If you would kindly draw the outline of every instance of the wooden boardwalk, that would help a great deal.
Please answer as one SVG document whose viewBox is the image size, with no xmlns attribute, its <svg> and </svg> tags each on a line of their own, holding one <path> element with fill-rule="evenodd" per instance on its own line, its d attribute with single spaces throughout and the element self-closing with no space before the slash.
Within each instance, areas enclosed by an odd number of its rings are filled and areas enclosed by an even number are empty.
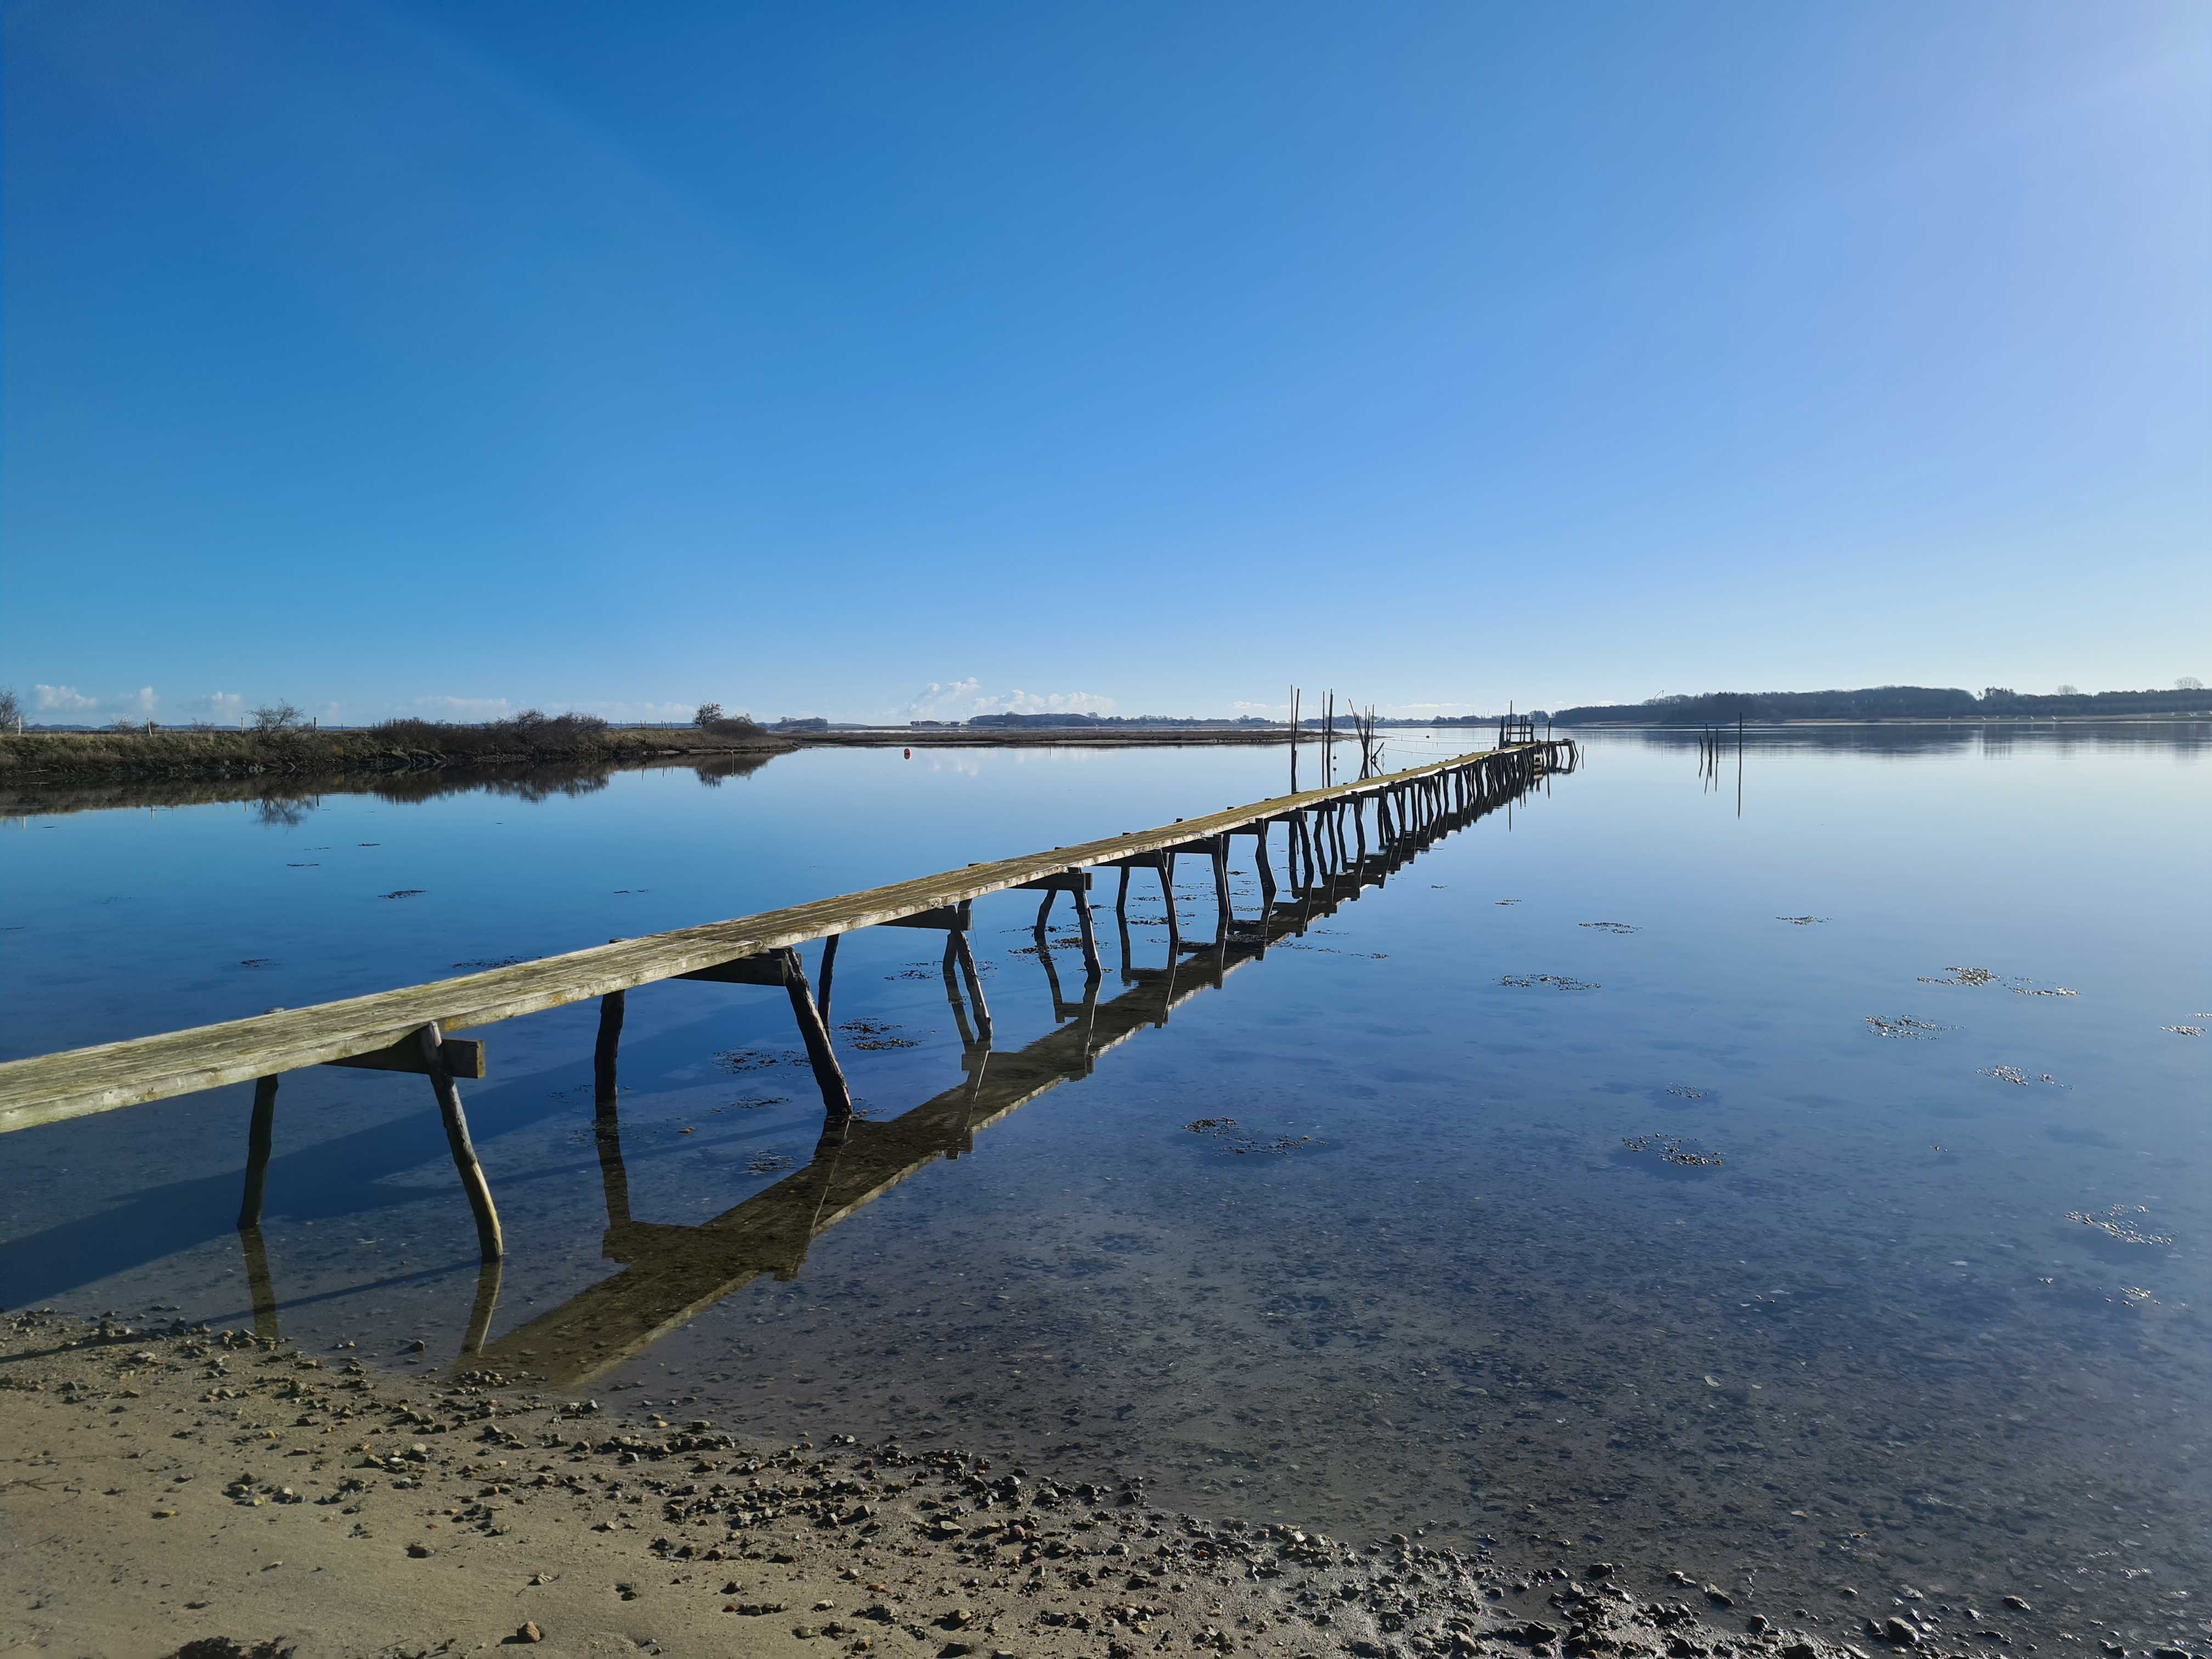
<svg viewBox="0 0 2212 1659">
<path fill-rule="evenodd" d="M 456 1079 L 486 1075 L 483 1044 L 453 1040 L 449 1034 L 593 999 L 601 1000 L 600 1070 L 610 1073 L 628 989 L 684 978 L 783 986 L 830 1115 L 851 1114 L 825 1020 L 836 939 L 845 933 L 881 924 L 944 929 L 947 962 L 962 964 L 986 1038 L 989 1023 L 965 939 L 973 901 L 1011 890 L 1042 890 L 1039 927 L 1061 890 L 1075 900 L 1088 975 L 1100 973 L 1087 895 L 1094 870 L 1118 869 L 1122 909 L 1133 871 L 1154 871 L 1170 901 L 1176 860 L 1197 855 L 1210 861 L 1224 939 L 1231 922 L 1227 852 L 1232 836 L 1254 836 L 1264 904 L 1277 891 L 1268 833 L 1283 825 L 1293 884 L 1302 857 L 1310 880 L 1322 864 L 1344 869 L 1366 856 L 1371 805 L 1376 848 L 1383 851 L 1447 817 L 1523 787 L 1572 746 L 1537 742 L 1467 754 L 1407 770 L 1276 798 L 1158 828 L 982 864 L 857 893 L 377 994 L 0 1064 L 0 1134 L 252 1079 L 257 1083 L 242 1227 L 258 1223 L 279 1075 L 305 1066 L 335 1064 L 413 1073 L 429 1078 L 488 1259 L 501 1251 L 497 1215 L 468 1134 Z M 794 947 L 823 940 L 821 992 L 809 986 Z"/>
<path fill-rule="evenodd" d="M 1318 878 L 1296 883 L 1255 921 L 1237 922 L 1227 934 L 1167 950 L 1164 967 L 1135 967 L 1127 919 L 1121 920 L 1121 994 L 1103 997 L 1100 977 L 1088 977 L 1079 1000 L 1064 999 L 1048 940 L 1036 951 L 1059 1024 L 1018 1050 L 995 1050 L 973 1036 L 959 981 L 947 972 L 945 992 L 963 1033 L 961 1081 L 890 1120 L 826 1115 L 821 1138 L 810 1163 L 712 1219 L 672 1225 L 632 1217 L 614 1077 L 602 1074 L 595 1135 L 606 1217 L 602 1254 L 619 1269 L 610 1277 L 489 1342 L 501 1283 L 501 1261 L 484 1262 L 457 1363 L 458 1369 L 566 1389 L 586 1386 L 764 1273 L 785 1282 L 796 1278 L 815 1239 L 933 1163 L 972 1153 L 978 1133 L 1066 1083 L 1086 1078 L 1108 1053 L 1165 1024 L 1177 1009 L 1376 888 L 1437 842 L 1512 799 L 1504 795 L 1459 811 L 1346 867 L 1326 860 Z M 249 1232 L 245 1249 L 257 1331 L 272 1340 L 278 1335 L 278 1308 L 264 1249 Z"/>
</svg>

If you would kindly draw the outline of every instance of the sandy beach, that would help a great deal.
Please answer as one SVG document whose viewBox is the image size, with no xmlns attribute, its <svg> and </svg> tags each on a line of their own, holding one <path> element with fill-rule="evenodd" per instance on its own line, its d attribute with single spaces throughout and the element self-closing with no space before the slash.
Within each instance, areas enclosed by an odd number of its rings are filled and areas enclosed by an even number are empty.
<svg viewBox="0 0 2212 1659">
<path fill-rule="evenodd" d="M 750 1446 L 708 1419 L 620 1419 L 592 1401 L 547 1401 L 479 1373 L 419 1385 L 374 1375 L 346 1350 L 310 1355 L 247 1333 L 16 1314 L 0 1348 L 0 1429 L 9 1451 L 0 1487 L 0 1651 L 125 1659 L 433 1655 L 531 1645 L 548 1654 L 1036 1656 L 1205 1652 L 1323 1656 L 1621 1654 L 1829 1659 L 1865 1652 L 1832 1616 L 1825 1633 L 1761 1613 L 1717 1584 L 1638 1584 L 1626 1565 L 1563 1558 L 1551 1571 L 1510 1577 L 1484 1555 L 1430 1548 L 1417 1536 L 1348 1542 L 1283 1526 L 1218 1525 L 1147 1507 L 1142 1478 L 1063 1486 L 1046 1470 L 1000 1467 L 933 1442 Z M 1936 1652 L 1974 1652 L 1967 1613 L 1901 1603 L 1888 1639 Z"/>
</svg>

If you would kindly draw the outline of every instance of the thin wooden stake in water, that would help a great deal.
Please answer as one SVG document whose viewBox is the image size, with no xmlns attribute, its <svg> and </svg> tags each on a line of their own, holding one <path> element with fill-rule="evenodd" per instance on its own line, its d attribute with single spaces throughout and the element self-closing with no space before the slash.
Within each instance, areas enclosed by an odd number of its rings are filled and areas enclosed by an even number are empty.
<svg viewBox="0 0 2212 1659">
<path fill-rule="evenodd" d="M 417 1047 L 437 1100 L 453 1158 L 474 1216 L 483 1259 L 494 1260 L 503 1255 L 503 1237 L 495 1207 L 471 1139 L 458 1088 L 441 1052 L 442 1036 L 437 1021 L 422 1026 L 416 1033 Z"/>
<path fill-rule="evenodd" d="M 257 1079 L 249 1132 L 248 1158 L 241 1208 L 237 1224 L 240 1231 L 258 1228 L 264 1200 L 267 1170 L 273 1143 L 273 1119 L 279 1079 L 273 1074 Z"/>
</svg>

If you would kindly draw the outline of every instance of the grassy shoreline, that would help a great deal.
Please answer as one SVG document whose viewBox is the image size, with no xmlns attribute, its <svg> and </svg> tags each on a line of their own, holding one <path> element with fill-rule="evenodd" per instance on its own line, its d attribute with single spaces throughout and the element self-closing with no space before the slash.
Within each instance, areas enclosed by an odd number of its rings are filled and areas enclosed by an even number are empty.
<svg viewBox="0 0 2212 1659">
<path fill-rule="evenodd" d="M 28 732 L 0 736 L 0 783 L 103 779 L 226 779 L 274 775 L 302 779 L 355 774 L 392 774 L 462 768 L 533 766 L 612 767 L 661 759 L 775 755 L 799 746 L 785 738 L 766 733 L 724 735 L 689 727 L 647 728 L 576 727 L 549 721 L 541 728 L 432 726 L 321 731 Z"/>
</svg>

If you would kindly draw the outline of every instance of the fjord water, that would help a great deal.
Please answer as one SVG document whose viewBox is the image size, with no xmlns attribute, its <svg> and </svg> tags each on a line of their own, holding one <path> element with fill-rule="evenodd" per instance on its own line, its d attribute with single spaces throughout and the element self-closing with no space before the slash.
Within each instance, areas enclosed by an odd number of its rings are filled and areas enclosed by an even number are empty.
<svg viewBox="0 0 2212 1659">
<path fill-rule="evenodd" d="M 1757 733 L 1707 777 L 1691 737 L 1591 735 L 1581 770 L 1470 826 L 1218 983 L 1200 973 L 1167 1016 L 771 1264 L 715 1219 L 805 1172 L 822 1127 L 780 993 L 681 982 L 629 995 L 617 1168 L 593 1130 L 590 1006 L 489 1030 L 490 1079 L 464 1089 L 510 1245 L 496 1287 L 478 1278 L 469 1220 L 420 1079 L 326 1068 L 284 1079 L 259 1249 L 234 1233 L 248 1091 L 235 1088 L 9 1137 L 0 1304 L 167 1311 L 228 1324 L 270 1323 L 311 1349 L 346 1339 L 371 1363 L 441 1370 L 489 1306 L 491 1346 L 616 1276 L 726 1251 L 726 1294 L 651 1313 L 665 1335 L 575 1370 L 580 1396 L 763 1435 L 925 1436 L 1079 1478 L 1139 1474 L 1151 1504 L 1342 1532 L 1492 1540 L 1508 1560 L 1681 1570 L 1836 1624 L 1911 1588 L 2003 1623 L 2006 1593 L 2035 1603 L 2037 1628 L 2201 1632 L 2212 1544 L 2212 1181 L 2206 1063 L 2212 1007 L 2204 820 L 2209 729 L 2161 726 L 1987 733 L 1938 728 Z M 0 1057 L 9 1058 L 416 981 L 1218 810 L 1286 787 L 1282 750 L 806 751 L 715 781 L 678 769 L 398 799 L 347 793 L 242 803 L 26 811 L 0 830 Z M 865 1118 L 882 1122 L 972 1080 L 930 933 L 877 929 L 842 945 L 832 1018 Z M 1054 1029 L 1055 1004 L 1029 938 L 1035 897 L 1008 894 L 975 907 L 995 1064 Z M 1140 878 L 1132 904 L 1134 966 L 1167 964 L 1158 903 Z M 1192 860 L 1181 896 L 1186 939 L 1211 938 L 1212 904 Z M 1393 734 L 1398 766 L 1459 747 L 1448 733 Z M 1104 1000 L 1129 994 L 1106 888 Z M 1077 953 L 1055 939 L 1063 1000 L 1081 996 Z M 609 1234 L 617 1184 L 635 1226 Z M 1240 912 L 1258 903 L 1240 843 Z"/>
</svg>

